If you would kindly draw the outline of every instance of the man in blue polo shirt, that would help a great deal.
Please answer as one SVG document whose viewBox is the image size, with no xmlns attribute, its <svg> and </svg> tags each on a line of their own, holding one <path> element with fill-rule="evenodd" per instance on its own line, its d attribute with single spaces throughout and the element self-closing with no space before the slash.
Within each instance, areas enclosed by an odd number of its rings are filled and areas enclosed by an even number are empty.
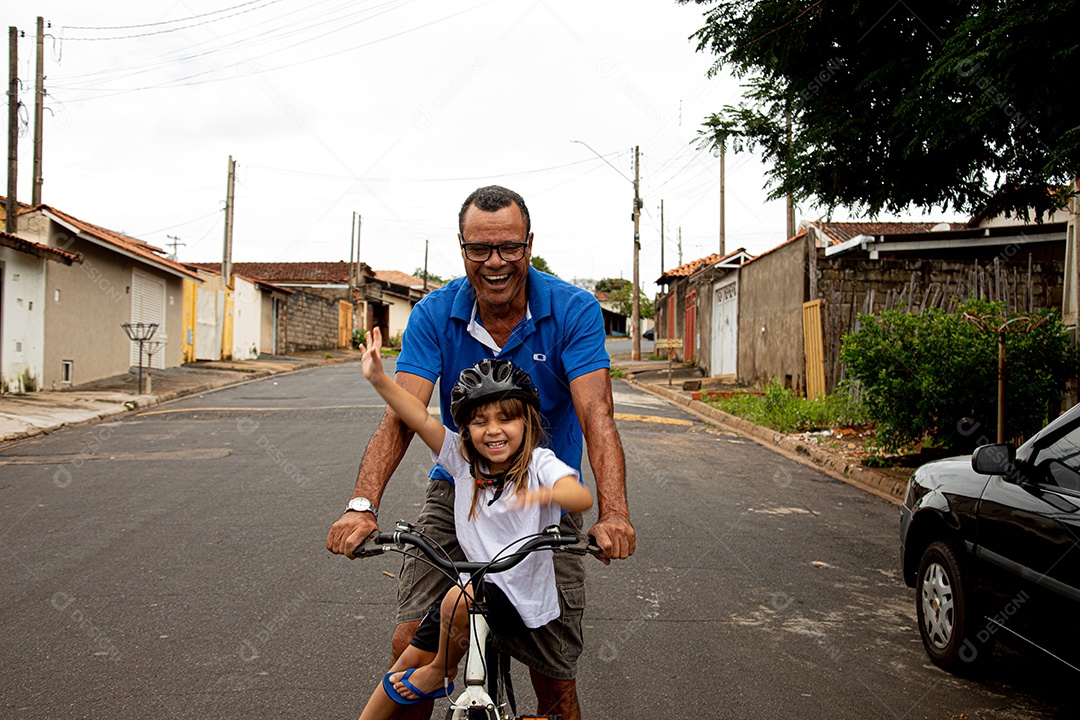
<svg viewBox="0 0 1080 720">
<path fill-rule="evenodd" d="M 541 395 L 542 412 L 550 426 L 551 448 L 561 460 L 580 470 L 583 438 L 586 443 L 597 487 L 598 521 L 590 530 L 608 561 L 631 556 L 636 540 L 627 509 L 624 456 L 614 420 L 608 359 L 600 307 L 589 293 L 530 267 L 533 236 L 527 206 L 518 194 L 496 185 L 475 190 L 465 201 L 459 215 L 459 240 L 467 275 L 428 295 L 414 308 L 404 335 L 394 381 L 427 403 L 439 378 L 441 408 L 450 408 L 450 391 L 460 371 L 484 358 L 508 358 L 529 372 Z M 560 554 L 555 557 L 561 617 L 518 642 L 508 643 L 511 653 L 529 667 L 541 714 L 561 714 L 567 720 L 581 717 L 576 690 L 576 662 L 582 646 L 581 623 L 584 604 L 584 558 Z M 389 409 L 366 449 L 349 509 L 331 528 L 326 545 L 332 552 L 348 555 L 377 528 L 376 513 L 385 485 L 407 449 L 409 437 L 404 426 Z M 427 607 L 448 590 L 447 580 L 420 563 L 406 561 L 400 576 L 398 622 L 393 641 L 394 658 L 405 649 Z M 452 486 L 446 473 L 436 466 L 418 522 L 430 536 L 462 557 L 454 539 Z M 581 515 L 565 515 L 562 526 L 566 532 L 581 532 Z M 431 703 L 402 709 L 418 708 L 409 717 L 430 717 Z M 443 421 L 452 424 L 448 410 Z"/>
</svg>

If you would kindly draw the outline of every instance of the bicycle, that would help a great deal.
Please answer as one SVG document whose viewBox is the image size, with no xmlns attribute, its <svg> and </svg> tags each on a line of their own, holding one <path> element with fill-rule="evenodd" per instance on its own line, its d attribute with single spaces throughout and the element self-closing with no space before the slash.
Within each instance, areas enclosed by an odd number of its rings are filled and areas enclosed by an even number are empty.
<svg viewBox="0 0 1080 720">
<path fill-rule="evenodd" d="M 459 576 L 467 574 L 473 587 L 473 597 L 469 607 L 469 643 L 464 674 L 465 690 L 455 699 L 451 699 L 445 720 L 560 720 L 561 716 L 518 715 L 509 673 L 509 656 L 496 647 L 487 621 L 488 611 L 483 596 L 483 576 L 503 572 L 517 565 L 531 553 L 546 550 L 584 555 L 600 553 L 592 536 L 562 534 L 558 526 L 551 526 L 535 536 L 529 536 L 514 550 L 489 562 L 460 562 L 452 560 L 442 548 L 426 538 L 410 523 L 398 522 L 394 532 L 380 532 L 368 539 L 371 545 L 360 545 L 353 554 L 357 557 L 372 557 L 389 551 L 412 555 L 440 570 L 459 587 L 465 587 Z M 410 547 L 419 550 L 423 557 L 410 552 Z"/>
</svg>

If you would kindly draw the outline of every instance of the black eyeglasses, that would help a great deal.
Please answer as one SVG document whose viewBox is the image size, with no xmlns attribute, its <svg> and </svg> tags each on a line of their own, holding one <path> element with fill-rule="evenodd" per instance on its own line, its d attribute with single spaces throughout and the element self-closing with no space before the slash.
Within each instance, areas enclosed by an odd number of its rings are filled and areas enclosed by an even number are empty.
<svg viewBox="0 0 1080 720">
<path fill-rule="evenodd" d="M 524 257 L 528 244 L 527 242 L 505 242 L 497 244 L 477 243 L 468 243 L 461 241 L 461 246 L 467 259 L 474 262 L 486 262 L 490 257 L 493 250 L 497 251 L 500 258 L 506 262 L 515 262 L 520 260 Z"/>
</svg>

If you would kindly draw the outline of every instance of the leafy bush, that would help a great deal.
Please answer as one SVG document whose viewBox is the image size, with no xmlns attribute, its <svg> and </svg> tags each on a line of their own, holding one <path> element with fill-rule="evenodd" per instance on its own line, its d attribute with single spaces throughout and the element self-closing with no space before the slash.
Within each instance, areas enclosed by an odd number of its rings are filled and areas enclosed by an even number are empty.
<svg viewBox="0 0 1080 720">
<path fill-rule="evenodd" d="M 979 330 L 963 316 L 965 312 L 979 317 L 994 314 L 1007 319 L 1000 304 L 971 299 L 951 314 L 935 308 L 916 315 L 898 309 L 860 317 L 861 329 L 844 337 L 840 356 L 850 376 L 859 382 L 866 413 L 876 426 L 876 441 L 888 451 L 925 440 L 944 448 L 969 451 L 977 444 L 996 438 L 998 334 Z M 1038 430 L 1047 420 L 1048 409 L 1059 397 L 1075 357 L 1056 310 L 1044 310 L 1036 315 L 1044 318 L 1041 325 L 1029 333 L 1014 332 L 1006 334 L 1006 436 L 1017 440 Z"/>
<path fill-rule="evenodd" d="M 834 394 L 807 400 L 775 380 L 766 387 L 764 394 L 746 393 L 736 393 L 732 396 L 708 400 L 710 404 L 725 412 L 744 418 L 754 423 L 782 432 L 805 432 L 819 429 L 860 425 L 865 421 L 860 405 L 847 384 L 840 386 Z"/>
</svg>

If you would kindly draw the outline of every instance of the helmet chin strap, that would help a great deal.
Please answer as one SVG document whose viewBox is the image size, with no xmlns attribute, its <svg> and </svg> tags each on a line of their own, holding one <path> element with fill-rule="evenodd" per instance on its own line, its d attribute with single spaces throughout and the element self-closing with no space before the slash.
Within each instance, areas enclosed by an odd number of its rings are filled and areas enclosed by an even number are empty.
<svg viewBox="0 0 1080 720">
<path fill-rule="evenodd" d="M 476 478 L 476 485 L 481 488 L 494 487 L 495 491 L 494 495 L 486 505 L 490 506 L 500 498 L 505 486 L 507 471 L 492 474 L 488 474 L 478 470 L 479 477 Z"/>
</svg>

